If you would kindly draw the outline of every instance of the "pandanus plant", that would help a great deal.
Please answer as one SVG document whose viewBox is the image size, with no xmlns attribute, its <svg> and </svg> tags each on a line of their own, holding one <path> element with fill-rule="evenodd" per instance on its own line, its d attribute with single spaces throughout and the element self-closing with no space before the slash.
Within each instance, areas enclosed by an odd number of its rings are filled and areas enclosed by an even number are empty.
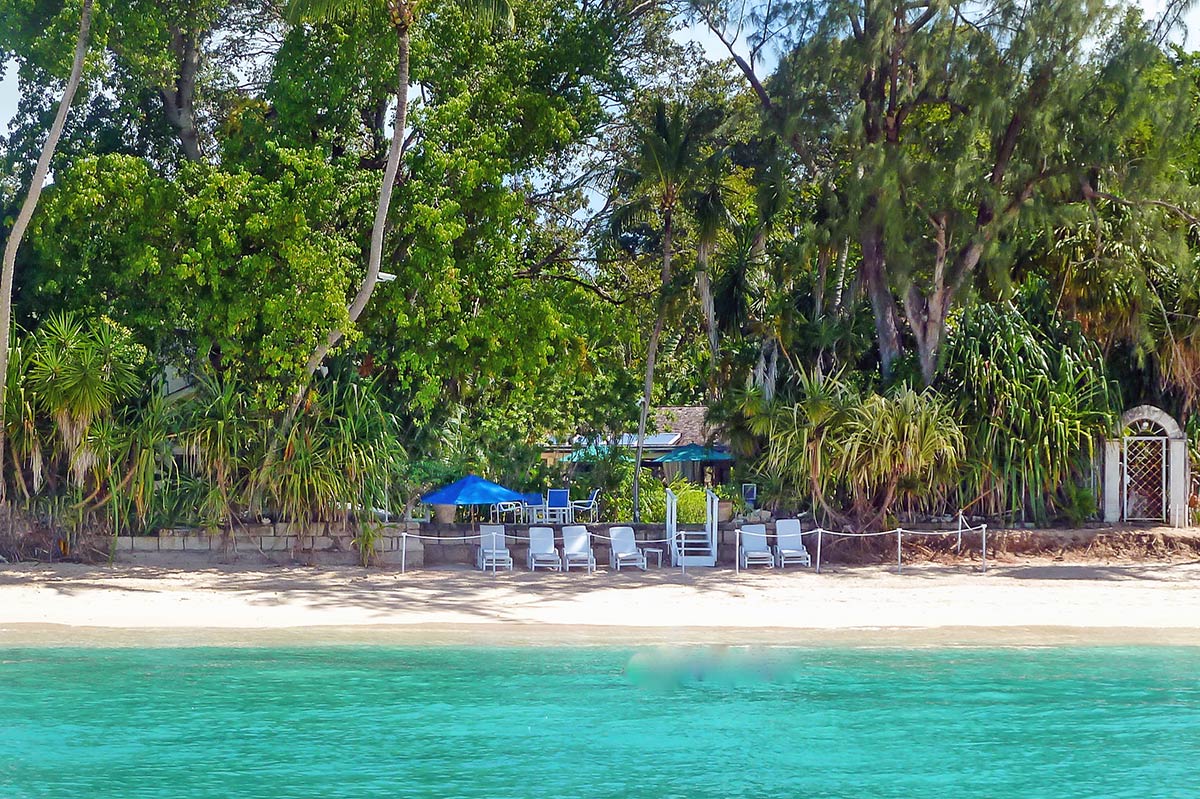
<svg viewBox="0 0 1200 799">
<path fill-rule="evenodd" d="M 109 418 L 118 402 L 131 398 L 142 385 L 136 368 L 144 359 L 144 352 L 132 342 L 127 332 L 104 320 L 86 324 L 67 314 L 55 314 L 42 324 L 32 338 L 32 346 L 26 364 L 26 383 L 37 410 L 44 413 L 52 420 L 57 440 L 56 453 L 66 461 L 68 477 L 74 486 L 82 488 L 97 462 L 98 454 L 90 439 L 93 426 L 98 420 Z"/>
<path fill-rule="evenodd" d="M 957 483 L 965 445 L 963 434 L 947 403 L 931 389 L 919 392 L 904 388 L 889 394 L 861 393 L 835 373 L 818 379 L 804 373 L 798 374 L 799 402 L 778 409 L 771 422 L 766 461 L 768 474 L 797 490 L 809 493 L 821 515 L 838 526 L 856 530 L 879 529 L 903 494 L 928 499 L 945 493 Z"/>
<path fill-rule="evenodd" d="M 966 483 L 966 502 L 989 514 L 1029 512 L 1035 521 L 1046 521 L 1055 506 L 1056 496 L 1085 473 L 1093 457 L 1095 444 L 1112 425 L 1119 402 L 1115 387 L 1107 380 L 1099 347 L 1060 325 L 1055 335 L 1029 321 L 1014 307 L 983 305 L 973 308 L 950 337 L 941 385 L 955 401 L 970 442 L 971 464 Z"/>
<path fill-rule="evenodd" d="M 261 450 L 257 443 L 263 440 L 264 426 L 246 403 L 246 394 L 233 380 L 204 377 L 198 383 L 195 394 L 186 405 L 180 436 L 187 478 L 195 490 L 196 511 L 206 526 L 213 528 L 230 526 L 245 503 L 252 467 L 258 463 Z"/>
</svg>

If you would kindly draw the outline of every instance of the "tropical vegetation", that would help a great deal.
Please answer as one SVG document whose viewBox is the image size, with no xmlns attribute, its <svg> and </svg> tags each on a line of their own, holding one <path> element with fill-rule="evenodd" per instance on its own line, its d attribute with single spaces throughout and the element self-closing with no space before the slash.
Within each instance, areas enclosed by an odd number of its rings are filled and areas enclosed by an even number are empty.
<svg viewBox="0 0 1200 799">
<path fill-rule="evenodd" d="M 759 483 L 766 502 L 851 529 L 952 512 L 1035 523 L 1080 522 L 1095 512 L 1094 463 L 1123 408 L 1149 401 L 1200 431 L 1200 57 L 1182 48 L 1181 4 L 1157 18 L 1107 0 L 732 3 L 725 0 L 444 2 L 296 0 L 0 1 L 0 68 L 19 84 L 20 102 L 0 141 L 0 374 L 0 488 L 8 515 L 60 553 L 75 552 L 92 537 L 190 524 L 221 532 L 264 519 L 345 526 L 366 537 L 370 519 L 411 511 L 423 489 L 471 470 L 526 491 L 571 481 L 604 489 L 606 517 L 657 521 L 664 484 L 618 457 L 585 467 L 546 463 L 545 442 L 606 439 L 636 430 L 638 460 L 660 405 L 704 404 L 712 429 L 739 457 L 735 478 Z M 676 482 L 689 519 L 704 497 Z"/>
</svg>

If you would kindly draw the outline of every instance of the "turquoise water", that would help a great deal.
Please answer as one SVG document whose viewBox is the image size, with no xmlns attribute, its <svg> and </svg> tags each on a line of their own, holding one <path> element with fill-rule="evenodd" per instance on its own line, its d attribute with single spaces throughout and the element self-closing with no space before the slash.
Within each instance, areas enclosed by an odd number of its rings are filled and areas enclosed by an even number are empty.
<svg viewBox="0 0 1200 799">
<path fill-rule="evenodd" d="M 312 648 L 0 649 L 0 795 L 2 799 L 136 797 L 648 797 L 940 797 L 1200 797 L 1200 648 L 1128 648 L 960 650 L 829 649 L 689 650 L 363 647 Z"/>
</svg>

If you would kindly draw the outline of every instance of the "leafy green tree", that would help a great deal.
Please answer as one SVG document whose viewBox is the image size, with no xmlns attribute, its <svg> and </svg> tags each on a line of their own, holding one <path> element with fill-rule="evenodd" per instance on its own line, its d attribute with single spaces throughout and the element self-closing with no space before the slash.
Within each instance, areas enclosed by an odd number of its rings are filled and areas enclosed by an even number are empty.
<svg viewBox="0 0 1200 799">
<path fill-rule="evenodd" d="M 378 280 L 383 252 L 385 227 L 408 129 L 407 122 L 411 36 L 421 5 L 410 0 L 290 0 L 287 7 L 288 17 L 294 22 L 306 19 L 336 19 L 348 16 L 385 12 L 388 23 L 396 38 L 397 49 L 395 95 L 397 104 L 392 140 L 384 169 L 370 241 L 366 274 L 347 310 L 346 323 L 332 327 L 325 340 L 318 344 L 309 358 L 305 370 L 307 378 L 311 378 L 329 352 L 343 337 L 346 326 L 356 323 L 369 302 Z M 483 3 L 473 3 L 470 7 L 478 16 L 490 22 L 499 21 L 511 27 L 513 23 L 512 9 L 502 0 L 489 0 Z M 284 424 L 289 426 L 302 401 L 308 385 L 301 385 L 294 394 Z"/>
<path fill-rule="evenodd" d="M 789 3 L 769 6 L 761 16 L 761 33 L 751 38 L 749 56 L 740 55 L 730 33 L 743 18 L 729 5 L 699 5 L 698 11 L 725 42 L 758 99 L 768 126 L 792 148 L 809 177 L 838 188 L 857 240 L 863 285 L 871 301 L 884 375 L 892 375 L 905 347 L 905 328 L 915 346 L 921 374 L 927 383 L 933 379 L 949 313 L 982 263 L 995 272 L 1011 267 L 1010 234 L 1019 222 L 1043 224 L 1072 204 L 1087 202 L 1100 190 L 1132 194 L 1146 189 L 1140 179 L 1160 156 L 1152 150 L 1131 161 L 1120 152 L 1126 137 L 1149 120 L 1178 119 L 1178 103 L 1150 103 L 1147 87 L 1161 58 L 1156 31 L 1110 3 L 1039 0 L 1031 4 L 995 0 L 985 3 Z M 755 59 L 770 45 L 782 45 L 785 52 L 770 80 L 760 80 Z"/>
<path fill-rule="evenodd" d="M 7 375 L 12 323 L 12 296 L 17 253 L 40 197 L 56 147 L 81 78 L 88 47 L 93 5 L 93 0 L 83 0 L 73 59 L 56 115 L 45 140 L 25 198 L 6 240 L 0 270 L 0 375 Z M 5 407 L 5 391 L 7 380 L 0 383 L 0 408 Z M 0 427 L 0 463 L 3 462 L 4 445 L 3 430 Z M 8 49 L 0 43 L 0 52 Z M 4 484 L 0 480 L 0 491 Z"/>
<path fill-rule="evenodd" d="M 316 154 L 266 146 L 255 162 L 229 171 L 201 162 L 184 164 L 173 178 L 155 176 L 147 160 L 115 155 L 84 159 L 60 176 L 37 219 L 22 302 L 30 322 L 59 307 L 110 317 L 133 329 L 145 345 L 186 373 L 203 373 L 211 367 L 254 386 L 257 400 L 268 407 L 278 407 L 305 370 L 304 350 L 320 341 L 331 326 L 345 324 L 345 301 L 360 250 L 353 233 L 371 199 L 367 173 L 333 167 Z"/>
</svg>

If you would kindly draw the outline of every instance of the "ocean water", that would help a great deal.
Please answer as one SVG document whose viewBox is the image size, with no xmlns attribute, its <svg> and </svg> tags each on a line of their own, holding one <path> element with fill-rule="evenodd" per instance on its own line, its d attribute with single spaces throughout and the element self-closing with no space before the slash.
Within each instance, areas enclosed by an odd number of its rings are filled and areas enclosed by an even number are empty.
<svg viewBox="0 0 1200 799">
<path fill-rule="evenodd" d="M 0 648 L 0 797 L 94 799 L 280 797 L 622 797 L 671 798 L 785 797 L 1092 798 L 1200 797 L 1200 648 L 840 649 L 429 648 L 364 646 L 311 648 Z"/>
</svg>

